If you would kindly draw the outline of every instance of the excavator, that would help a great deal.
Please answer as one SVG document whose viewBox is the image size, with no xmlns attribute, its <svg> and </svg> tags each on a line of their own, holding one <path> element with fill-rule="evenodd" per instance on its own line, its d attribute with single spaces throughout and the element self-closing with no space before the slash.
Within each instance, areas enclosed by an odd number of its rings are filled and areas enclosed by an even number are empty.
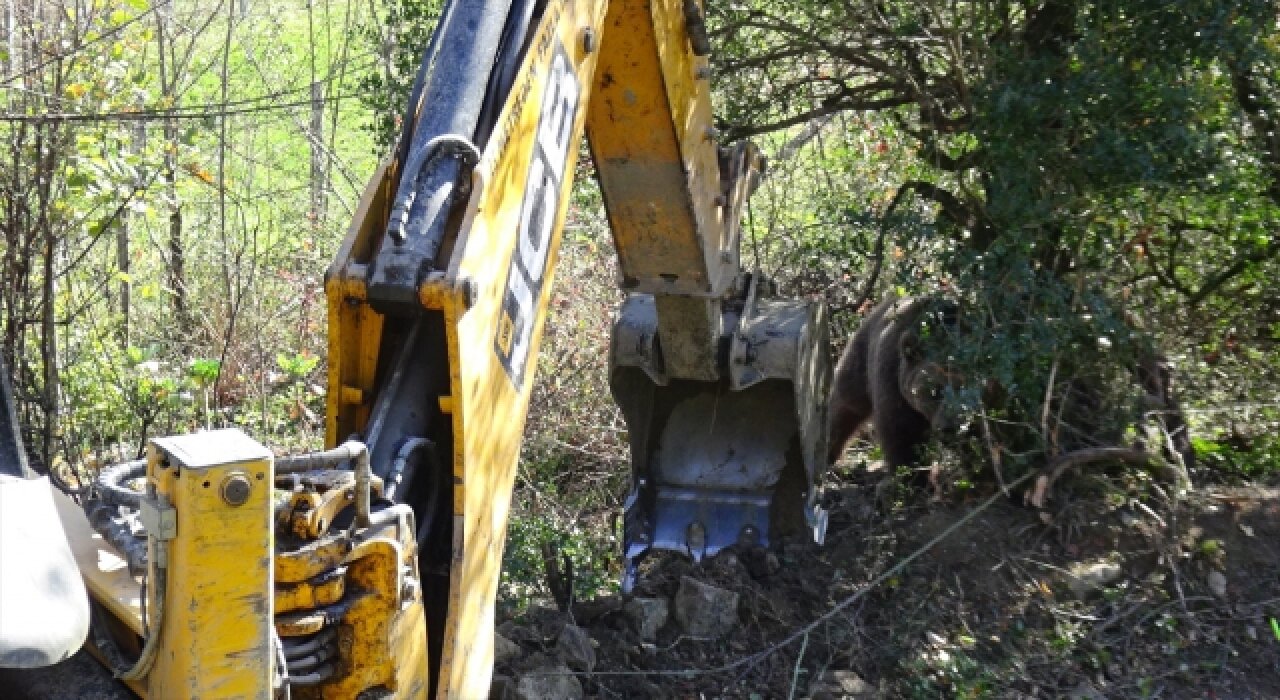
<svg viewBox="0 0 1280 700">
<path fill-rule="evenodd" d="M 598 178 L 626 295 L 612 326 L 609 386 L 627 424 L 633 470 L 623 516 L 624 593 L 635 584 L 645 555 L 667 549 L 700 559 L 732 546 L 769 546 L 785 535 L 822 539 L 827 524 L 818 486 L 826 465 L 827 395 L 831 379 L 826 310 L 821 302 L 780 298 L 772 281 L 740 263 L 742 218 L 766 163 L 754 144 L 718 144 L 710 96 L 709 37 L 701 0 L 455 0 L 446 2 L 414 83 L 398 143 L 373 176 L 325 280 L 328 309 L 326 451 L 281 457 L 236 428 L 151 439 L 142 459 L 102 469 L 90 493 L 73 499 L 13 465 L 0 483 L 4 522 L 0 526 L 0 666 L 30 667 L 57 662 L 83 646 L 139 696 L 147 698 L 487 698 L 492 671 L 495 603 L 514 479 L 555 265 L 583 134 Z M 0 459 L 21 462 L 10 408 L 0 434 Z"/>
</svg>

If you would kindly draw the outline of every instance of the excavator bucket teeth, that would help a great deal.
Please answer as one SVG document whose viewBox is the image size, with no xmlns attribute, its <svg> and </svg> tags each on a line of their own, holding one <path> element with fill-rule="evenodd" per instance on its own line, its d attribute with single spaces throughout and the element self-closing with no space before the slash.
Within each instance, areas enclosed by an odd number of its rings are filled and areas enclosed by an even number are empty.
<svg viewBox="0 0 1280 700">
<path fill-rule="evenodd" d="M 656 305 L 651 295 L 633 294 L 623 303 L 614 326 L 611 362 L 611 389 L 628 425 L 634 477 L 625 506 L 624 544 L 626 563 L 623 586 L 628 592 L 636 582 L 638 562 L 651 549 L 677 550 L 699 560 L 733 544 L 767 546 L 778 536 L 806 534 L 822 542 L 827 516 L 820 506 L 818 482 L 825 468 L 827 396 L 831 378 L 825 306 L 809 302 L 763 300 L 725 311 L 725 373 L 717 382 L 671 378 L 664 370 Z"/>
</svg>

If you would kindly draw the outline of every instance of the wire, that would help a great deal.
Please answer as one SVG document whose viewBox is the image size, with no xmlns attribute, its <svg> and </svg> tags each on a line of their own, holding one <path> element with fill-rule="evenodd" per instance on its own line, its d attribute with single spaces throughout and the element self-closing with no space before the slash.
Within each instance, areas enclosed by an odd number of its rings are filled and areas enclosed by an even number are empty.
<svg viewBox="0 0 1280 700">
<path fill-rule="evenodd" d="M 313 105 L 317 102 L 314 98 L 267 105 L 261 103 L 303 93 L 310 93 L 313 87 L 309 84 L 249 97 L 217 103 L 208 103 L 193 105 L 180 105 L 165 109 L 134 109 L 109 112 L 70 112 L 35 114 L 0 114 L 0 121 L 37 123 L 70 122 L 144 121 L 174 119 L 208 118 Z M 323 98 L 319 102 L 331 102 L 366 97 L 371 93 L 351 93 Z M 38 95 L 51 100 L 66 102 L 65 98 L 44 94 L 23 87 L 9 86 L 0 90 L 18 90 Z M 374 66 L 378 61 L 374 58 L 349 68 L 358 71 Z M 328 84 L 332 79 L 336 65 L 321 82 Z"/>
<path fill-rule="evenodd" d="M 289 93 L 281 93 L 246 100 L 217 104 L 210 104 L 162 110 L 150 110 L 86 113 L 49 113 L 36 115 L 0 114 L 0 122 L 23 123 L 89 123 L 112 122 L 144 122 L 181 119 L 203 119 L 275 111 L 313 105 L 318 101 L 310 99 L 263 105 L 239 106 Z M 366 93 L 353 93 L 323 98 L 319 102 L 336 102 L 365 97 Z M 190 110 L 205 110 L 196 112 Z"/>
</svg>

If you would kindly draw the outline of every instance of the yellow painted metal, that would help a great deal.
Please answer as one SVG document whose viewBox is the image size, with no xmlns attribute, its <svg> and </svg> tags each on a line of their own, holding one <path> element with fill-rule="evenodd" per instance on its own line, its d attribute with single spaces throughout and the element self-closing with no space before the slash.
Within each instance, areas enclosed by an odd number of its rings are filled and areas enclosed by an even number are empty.
<svg viewBox="0 0 1280 700">
<path fill-rule="evenodd" d="M 234 428 L 155 440 L 148 448 L 148 486 L 168 499 L 177 513 L 176 536 L 168 542 L 167 581 L 163 591 L 156 581 L 157 551 L 154 538 L 148 551 L 151 570 L 148 608 L 154 615 L 164 595 L 163 611 L 157 630 L 161 650 L 147 679 L 148 697 L 156 699 L 207 698 L 271 698 L 273 658 L 271 635 L 273 530 L 271 488 L 273 475 L 270 451 Z M 228 502 L 226 486 L 242 479 L 247 481 L 247 498 L 239 505 Z"/>
<path fill-rule="evenodd" d="M 391 160 L 384 160 L 361 196 L 353 222 L 325 278 L 329 324 L 328 355 L 328 390 L 326 412 L 326 445 L 335 447 L 367 422 L 371 408 L 383 318 L 366 304 L 365 268 L 386 222 L 388 203 L 394 191 L 395 171 Z"/>
<path fill-rule="evenodd" d="M 277 583 L 274 594 L 274 610 L 277 615 L 303 609 L 309 609 L 332 604 L 341 599 L 345 589 L 345 569 L 335 569 L 332 575 L 317 577 L 317 580 L 307 581 L 294 584 L 283 584 Z"/>
<path fill-rule="evenodd" d="M 278 518 L 288 531 L 300 538 L 315 539 L 326 534 L 337 516 L 342 510 L 353 506 L 356 496 L 356 486 L 354 473 L 346 470 L 332 470 L 309 475 L 309 482 L 316 489 L 293 493 L 287 506 Z M 371 480 L 371 493 L 374 498 L 382 497 L 383 483 L 380 477 L 374 475 Z"/>
<path fill-rule="evenodd" d="M 471 206 L 453 247 L 447 271 L 426 280 L 418 294 L 424 307 L 440 311 L 445 319 L 450 369 L 450 396 L 440 404 L 453 422 L 454 538 L 449 591 L 427 591 L 428 596 L 448 596 L 448 611 L 436 696 L 454 698 L 487 697 L 492 667 L 494 606 L 514 475 L 527 409 L 532 373 L 574 171 L 573 162 L 586 118 L 586 101 L 598 51 L 587 51 L 585 37 L 590 30 L 593 50 L 598 43 L 607 3 L 554 0 L 548 4 L 494 133 L 474 173 Z M 368 404 L 358 408 L 332 398 L 346 387 L 362 389 L 370 399 L 379 336 L 364 332 L 373 313 L 364 302 L 362 285 L 350 278 L 363 275 L 387 216 L 386 192 L 392 180 L 384 169 L 367 189 L 357 220 L 327 278 L 330 303 L 330 352 L 339 354 L 330 366 L 330 415 L 326 439 L 332 445 L 363 426 L 368 417 Z M 530 241 L 546 272 L 534 294 L 527 351 L 517 356 L 520 366 L 510 375 L 494 350 L 502 323 L 513 324 L 502 308 L 514 256 L 520 254 L 520 221 L 547 91 L 576 89 L 571 127 L 564 133 L 569 149 L 563 171 L 546 241 Z M 460 280 L 470 280 L 470 293 L 464 293 Z M 573 85 L 562 78 L 566 69 Z"/>
<path fill-rule="evenodd" d="M 415 536 L 406 506 L 403 517 L 362 530 L 334 535 L 349 545 L 339 565 L 306 582 L 276 586 L 276 628 L 282 640 L 321 634 L 337 635 L 333 649 L 316 648 L 315 654 L 338 652 L 313 668 L 332 664 L 333 672 L 323 681 L 294 689 L 294 698 L 354 698 L 373 688 L 389 692 L 397 698 L 425 698 L 428 692 L 427 643 L 424 611 L 418 573 Z M 340 606 L 324 607 L 341 601 Z"/>
<path fill-rule="evenodd" d="M 340 565 L 350 550 L 352 545 L 348 537 L 332 537 L 309 543 L 293 551 L 277 553 L 275 560 L 275 578 L 278 583 L 298 583 L 320 575 Z"/>
<path fill-rule="evenodd" d="M 647 293 L 720 296 L 738 272 L 738 263 L 718 198 L 722 194 L 716 141 L 710 129 L 712 115 L 706 58 L 693 55 L 684 28 L 682 0 L 614 0 L 606 20 L 586 126 L 626 289 Z"/>
<path fill-rule="evenodd" d="M 739 269 L 730 229 L 725 226 L 718 149 L 708 128 L 711 113 L 704 58 L 693 56 L 686 37 L 680 0 L 550 1 L 493 134 L 473 173 L 470 202 L 456 239 L 446 242 L 448 265 L 419 286 L 419 303 L 444 317 L 451 389 L 437 401 L 453 427 L 453 544 L 448 591 L 426 591 L 427 598 L 448 597 L 437 697 L 485 697 L 491 676 L 494 605 L 512 489 L 538 347 L 574 171 L 574 156 L 585 125 L 600 175 L 627 285 L 634 290 L 709 296 L 721 294 Z M 332 446 L 365 426 L 373 397 L 382 319 L 367 305 L 364 278 L 384 232 L 394 171 L 385 164 L 365 191 L 357 217 L 326 279 L 330 317 L 330 398 L 326 440 Z M 535 163 L 537 145 L 548 137 L 547 114 L 558 126 L 568 113 L 556 104 L 572 95 L 572 122 L 563 136 L 570 144 L 563 162 Z M 552 219 L 529 227 L 526 199 L 547 194 L 532 183 L 531 168 L 557 171 Z M 526 287 L 512 287 L 518 259 L 521 271 L 540 266 L 545 272 Z M 517 318 L 505 303 L 520 292 L 529 294 L 528 305 Z"/>
<path fill-rule="evenodd" d="M 589 30 L 598 43 L 606 2 L 552 2 L 547 8 L 493 136 L 476 170 L 483 187 L 476 208 L 456 242 L 445 281 L 470 280 L 474 294 L 469 307 L 464 294 L 456 293 L 444 305 L 451 374 L 450 407 L 454 434 L 455 518 L 448 615 L 441 658 L 439 697 L 487 697 L 492 667 L 494 606 L 514 477 L 527 410 L 532 375 L 572 182 L 574 155 L 581 137 L 590 83 L 599 51 L 587 52 L 584 38 Z M 521 228 L 521 208 L 527 193 L 535 145 L 541 138 L 545 153 L 548 125 L 569 115 L 548 106 L 575 89 L 571 126 L 565 134 L 568 157 L 547 167 L 564 167 L 546 241 L 521 239 L 520 233 L 534 237 L 540 232 Z M 523 256 L 525 268 L 535 247 L 534 259 L 545 255 L 540 288 L 532 289 L 534 314 L 522 322 L 532 324 L 526 353 L 515 352 L 510 375 L 494 346 L 502 347 L 500 328 L 511 320 L 503 304 L 516 256 Z"/>
<path fill-rule="evenodd" d="M 402 569 L 409 566 L 416 573 L 413 533 L 404 532 L 402 541 L 387 537 L 378 537 L 361 543 L 351 552 L 346 576 L 353 593 L 351 604 L 338 628 L 339 646 L 343 651 L 343 673 L 339 678 L 323 686 L 322 697 L 337 700 L 355 697 L 366 689 L 380 686 L 394 692 L 396 698 L 421 698 L 427 695 L 427 659 L 425 618 L 420 597 L 412 597 L 402 604 Z"/>
</svg>

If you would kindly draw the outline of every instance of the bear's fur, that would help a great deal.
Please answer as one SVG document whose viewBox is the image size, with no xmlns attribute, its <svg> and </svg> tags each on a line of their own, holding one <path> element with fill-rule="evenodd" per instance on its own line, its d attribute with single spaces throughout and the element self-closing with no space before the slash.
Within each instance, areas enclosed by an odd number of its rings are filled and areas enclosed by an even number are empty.
<svg viewBox="0 0 1280 700">
<path fill-rule="evenodd" d="M 889 468 L 915 465 L 920 460 L 919 448 L 927 441 L 930 430 L 955 431 L 956 417 L 945 410 L 942 399 L 946 388 L 957 379 L 946 367 L 927 361 L 921 350 L 921 329 L 940 331 L 957 320 L 956 305 L 926 297 L 890 298 L 880 303 L 866 317 L 846 347 L 836 367 L 829 399 L 829 465 L 838 459 L 855 433 L 869 420 Z M 1172 365 L 1161 355 L 1150 353 L 1139 358 L 1129 370 L 1144 392 L 1144 416 L 1138 427 L 1141 436 L 1144 420 L 1154 417 L 1160 429 L 1160 448 L 1167 458 L 1191 467 L 1195 458 L 1185 419 L 1175 395 Z M 1076 387 L 1085 413 L 1089 413 L 1090 386 Z M 1096 437 L 1119 438 L 1119 431 L 1112 437 L 1099 425 Z M 988 394 L 998 394 L 988 383 Z"/>
<path fill-rule="evenodd" d="M 950 420 L 942 409 L 941 392 L 947 378 L 946 372 L 937 364 L 925 362 L 921 352 L 919 329 L 927 321 L 925 312 L 938 305 L 928 298 L 888 298 L 871 311 L 848 344 L 836 367 L 829 403 L 829 463 L 834 463 L 858 429 L 870 418 L 887 464 L 891 468 L 915 464 L 919 459 L 918 449 L 926 441 L 929 430 L 951 430 Z"/>
</svg>

